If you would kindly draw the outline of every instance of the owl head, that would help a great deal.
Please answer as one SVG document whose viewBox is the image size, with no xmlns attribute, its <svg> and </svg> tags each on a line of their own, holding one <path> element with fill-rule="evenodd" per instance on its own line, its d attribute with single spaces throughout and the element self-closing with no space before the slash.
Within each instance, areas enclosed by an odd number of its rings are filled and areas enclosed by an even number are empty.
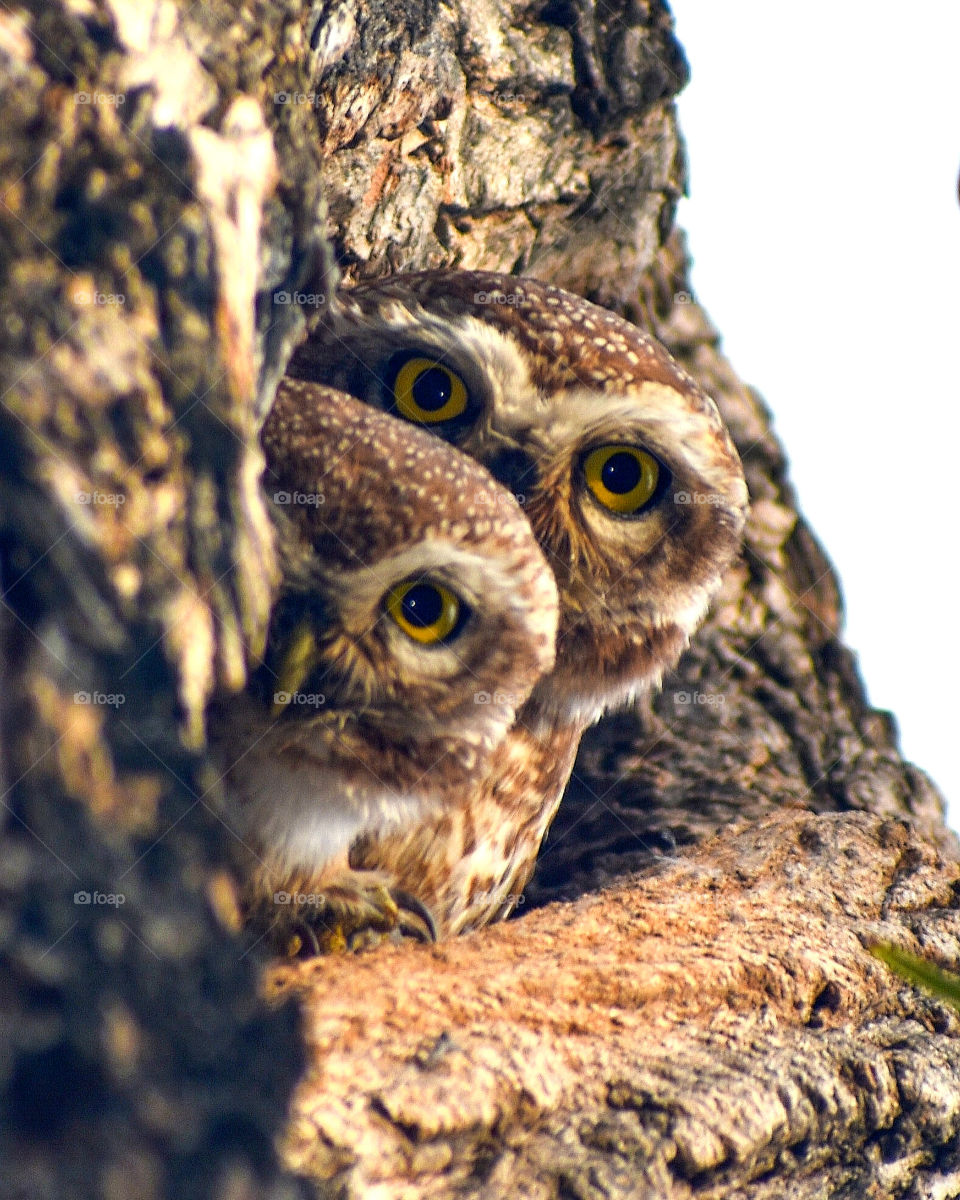
<svg viewBox="0 0 960 1200">
<path fill-rule="evenodd" d="M 747 503 L 746 487 L 738 455 L 714 403 L 656 340 L 614 314 L 538 281 L 477 272 L 440 271 L 398 276 L 344 293 L 325 311 L 290 366 L 291 375 L 336 386 L 372 405 L 444 439 L 482 464 L 516 496 L 556 578 L 561 599 L 555 667 L 534 690 L 533 707 L 547 715 L 581 722 L 595 719 L 604 709 L 627 703 L 674 662 L 703 616 L 724 569 L 738 552 Z"/>
<path fill-rule="evenodd" d="M 264 479 L 280 524 L 283 585 L 257 681 L 280 723 L 302 723 L 301 696 L 323 696 L 324 721 L 340 712 L 372 742 L 398 750 L 428 743 L 476 768 L 501 738 L 538 679 L 553 666 L 559 605 L 554 581 L 516 501 L 472 460 L 420 431 L 330 389 L 285 380 L 261 435 L 268 465 Z"/>
</svg>

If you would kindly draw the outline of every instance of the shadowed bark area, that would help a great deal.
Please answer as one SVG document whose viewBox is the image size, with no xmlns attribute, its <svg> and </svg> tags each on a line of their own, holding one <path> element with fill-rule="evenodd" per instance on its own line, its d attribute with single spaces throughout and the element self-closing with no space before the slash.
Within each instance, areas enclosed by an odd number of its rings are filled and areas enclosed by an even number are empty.
<svg viewBox="0 0 960 1200">
<path fill-rule="evenodd" d="M 271 599 L 273 539 L 261 496 L 252 404 L 257 372 L 254 313 L 263 204 L 275 190 L 277 156 L 259 104 L 242 83 L 257 80 L 289 17 L 279 8 L 249 51 L 251 62 L 204 66 L 203 48 L 250 37 L 251 13 L 200 30 L 169 6 L 40 4 L 0 12 L 0 254 L 0 340 L 0 582 L 3 586 L 0 709 L 3 770 L 0 899 L 0 1191 L 4 1197 L 178 1197 L 303 1194 L 281 1169 L 272 1146 L 303 1060 L 294 1005 L 273 1013 L 256 997 L 258 963 L 236 936 L 232 837 L 215 813 L 216 779 L 202 759 L 204 705 L 213 691 L 242 685 L 247 652 L 261 641 Z"/>
<path fill-rule="evenodd" d="M 39 1197 L 466 1196 L 946 1196 L 959 1193 L 957 1017 L 896 980 L 862 948 L 878 937 L 957 965 L 956 848 L 929 780 L 900 758 L 892 719 L 869 708 L 842 630 L 838 580 L 797 511 L 764 404 L 736 378 L 691 291 L 683 242 L 672 223 L 685 172 L 672 101 L 687 72 L 662 2 L 457 0 L 452 5 L 142 0 L 36 0 L 0 14 L 0 341 L 0 777 L 4 794 L 0 915 L 0 1195 Z M 456 265 L 533 274 L 603 303 L 652 328 L 718 400 L 744 458 L 753 504 L 744 557 L 677 671 L 640 711 L 610 718 L 590 733 L 519 920 L 437 948 L 401 947 L 275 971 L 267 990 L 302 1000 L 308 1072 L 296 1093 L 282 1155 L 316 1185 L 290 1178 L 273 1148 L 304 1060 L 293 1008 L 256 997 L 257 956 L 235 933 L 233 834 L 202 752 L 205 703 L 240 686 L 263 637 L 274 581 L 273 545 L 259 490 L 256 426 L 292 347 L 332 288 L 334 259 L 347 282 L 404 269 Z"/>
</svg>

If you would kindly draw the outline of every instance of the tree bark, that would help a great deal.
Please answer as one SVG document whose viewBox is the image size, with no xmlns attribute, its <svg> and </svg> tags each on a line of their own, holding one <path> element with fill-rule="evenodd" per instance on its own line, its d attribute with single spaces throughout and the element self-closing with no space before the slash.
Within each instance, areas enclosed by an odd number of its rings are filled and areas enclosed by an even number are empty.
<svg viewBox="0 0 960 1200">
<path fill-rule="evenodd" d="M 892 979 L 862 945 L 879 939 L 904 946 L 955 947 L 960 924 L 952 903 L 959 872 L 902 820 L 857 814 L 822 816 L 794 810 L 734 826 L 642 879 L 539 910 L 518 921 L 426 950 L 409 946 L 348 960 L 278 968 L 271 978 L 277 995 L 299 990 L 308 1008 L 309 1072 L 301 1085 L 287 1142 L 288 1161 L 314 1178 L 337 1181 L 344 1197 L 665 1197 L 779 1197 L 951 1195 L 960 1185 L 955 1139 L 960 1125 L 960 1061 L 956 1053 L 958 1015 Z"/>
<path fill-rule="evenodd" d="M 797 508 L 763 402 L 734 376 L 690 287 L 684 243 L 672 222 L 685 171 L 672 100 L 687 70 L 660 0 L 369 4 L 155 0 L 36 0 L 1 14 L 0 335 L 4 342 L 0 418 L 0 771 L 5 807 L 0 898 L 0 1196 L 283 1196 L 337 1196 L 945 1196 L 960 1194 L 957 1017 L 894 978 L 862 946 L 881 938 L 957 966 L 957 849 L 930 781 L 900 757 L 893 719 L 868 707 L 851 652 L 843 645 L 839 583 Z M 481 267 L 547 278 L 648 325 L 716 397 L 743 456 L 753 503 L 744 556 L 679 669 L 641 710 L 605 720 L 587 739 L 519 920 L 434 948 L 408 946 L 276 969 L 258 1000 L 256 953 L 235 934 L 233 842 L 202 747 L 205 703 L 240 686 L 263 638 L 274 582 L 273 547 L 261 496 L 256 429 L 293 345 L 335 283 L 428 266 Z M 303 1057 L 292 996 L 301 1002 L 307 1061 L 278 1158 L 273 1149 Z"/>
<path fill-rule="evenodd" d="M 1 717 L 4 773 L 0 905 L 0 1195 L 7 1197 L 193 1197 L 304 1194 L 279 1165 L 272 1145 L 303 1058 L 294 1006 L 271 1013 L 257 996 L 258 963 L 236 936 L 232 836 L 215 811 L 216 781 L 202 755 L 204 706 L 214 690 L 240 687 L 270 611 L 273 545 L 258 482 L 260 462 L 252 413 L 257 367 L 254 314 L 263 205 L 275 189 L 276 155 L 259 103 L 241 90 L 290 23 L 280 9 L 250 38 L 251 14 L 203 11 L 207 30 L 169 5 L 41 3 L 0 12 L 0 110 L 3 114 L 0 204 L 2 379 L 0 409 L 0 580 L 3 586 Z M 215 60 L 219 38 L 244 41 L 248 62 Z"/>
</svg>

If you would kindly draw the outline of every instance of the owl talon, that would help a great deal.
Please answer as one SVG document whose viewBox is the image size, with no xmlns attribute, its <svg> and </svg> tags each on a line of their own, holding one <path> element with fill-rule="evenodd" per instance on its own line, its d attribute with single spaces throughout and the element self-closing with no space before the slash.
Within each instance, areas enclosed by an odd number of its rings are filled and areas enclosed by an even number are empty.
<svg viewBox="0 0 960 1200">
<path fill-rule="evenodd" d="M 437 941 L 436 923 L 430 910 L 416 897 L 402 890 L 395 890 L 380 878 L 357 872 L 339 878 L 320 891 L 312 893 L 309 911 L 299 909 L 272 921 L 267 936 L 274 951 L 287 958 L 309 958 L 327 954 L 352 953 L 378 945 L 385 941 L 399 941 L 407 938 L 424 943 Z M 267 915 L 262 905 L 255 905 L 250 919 L 256 924 L 264 924 Z"/>
<path fill-rule="evenodd" d="M 397 929 L 402 935 L 426 943 L 435 943 L 438 939 L 437 927 L 434 917 L 429 908 L 413 895 L 400 889 L 393 889 L 392 894 L 400 913 Z"/>
<path fill-rule="evenodd" d="M 298 922 L 287 942 L 285 949 L 287 957 L 308 957 L 319 956 L 322 952 L 320 941 L 312 928 L 305 922 Z M 306 942 L 307 952 L 304 952 Z"/>
</svg>

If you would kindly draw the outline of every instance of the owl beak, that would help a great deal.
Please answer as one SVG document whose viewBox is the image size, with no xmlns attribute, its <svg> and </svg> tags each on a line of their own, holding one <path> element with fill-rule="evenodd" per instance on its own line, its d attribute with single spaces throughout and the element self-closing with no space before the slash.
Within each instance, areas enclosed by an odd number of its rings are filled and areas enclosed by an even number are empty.
<svg viewBox="0 0 960 1200">
<path fill-rule="evenodd" d="M 304 682 L 319 663 L 320 657 L 312 624 L 309 620 L 305 619 L 296 625 L 283 642 L 277 646 L 276 665 L 276 688 L 272 710 L 273 717 L 279 717 L 289 704 Z"/>
</svg>

